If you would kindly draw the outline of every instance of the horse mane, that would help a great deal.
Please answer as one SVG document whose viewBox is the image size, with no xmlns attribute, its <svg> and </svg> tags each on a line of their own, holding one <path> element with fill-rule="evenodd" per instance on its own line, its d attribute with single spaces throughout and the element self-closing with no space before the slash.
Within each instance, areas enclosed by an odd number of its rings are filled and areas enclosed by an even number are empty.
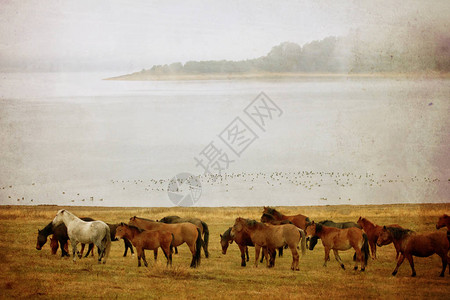
<svg viewBox="0 0 450 300">
<path fill-rule="evenodd" d="M 318 233 L 322 231 L 323 227 L 323 225 L 319 223 L 315 223 L 316 227 L 316 233 Z"/>
<path fill-rule="evenodd" d="M 270 214 L 266 213 L 265 214 L 264 212 L 262 217 L 266 217 L 270 219 L 271 220 L 275 220 L 274 216 Z"/>
<path fill-rule="evenodd" d="M 51 221 L 50 223 L 45 226 L 42 230 L 39 230 L 39 232 L 44 234 L 48 236 L 49 235 L 53 233 L 53 225 Z"/>
<path fill-rule="evenodd" d="M 146 221 L 153 222 L 157 222 L 153 220 L 140 217 L 134 216 L 134 218 Z"/>
<path fill-rule="evenodd" d="M 395 240 L 399 240 L 403 238 L 404 238 L 405 235 L 408 235 L 413 232 L 412 230 L 400 228 L 394 227 L 386 227 L 386 228 L 392 235 Z"/>
<path fill-rule="evenodd" d="M 259 226 L 263 225 L 264 227 L 264 224 L 255 220 L 251 219 L 245 219 L 246 223 L 247 226 L 251 228 L 258 226 Z"/>
<path fill-rule="evenodd" d="M 136 230 L 140 233 L 141 233 L 145 230 L 143 229 L 142 229 L 136 226 L 128 224 L 122 222 L 122 223 L 119 224 L 119 226 L 125 226 L 131 229 L 135 229 Z"/>
<path fill-rule="evenodd" d="M 231 239 L 231 233 L 232 227 L 230 227 L 223 233 L 222 238 L 223 238 L 227 240 Z"/>
<path fill-rule="evenodd" d="M 267 214 L 272 215 L 270 216 L 275 216 L 275 215 L 279 217 L 280 217 L 283 215 L 275 209 L 270 207 L 267 207 L 266 210 L 267 210 Z"/>
</svg>

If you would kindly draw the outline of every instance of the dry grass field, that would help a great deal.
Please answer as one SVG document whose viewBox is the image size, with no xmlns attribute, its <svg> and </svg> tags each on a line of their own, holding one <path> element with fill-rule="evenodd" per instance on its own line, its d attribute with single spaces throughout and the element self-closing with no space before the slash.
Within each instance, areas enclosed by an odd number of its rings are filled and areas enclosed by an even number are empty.
<svg viewBox="0 0 450 300">
<path fill-rule="evenodd" d="M 231 244 L 226 255 L 221 254 L 219 234 L 224 232 L 238 216 L 260 219 L 262 207 L 235 208 L 142 208 L 66 207 L 78 216 L 88 216 L 111 223 L 125 221 L 135 215 L 153 219 L 158 219 L 167 215 L 193 216 L 203 219 L 210 227 L 210 258 L 206 259 L 202 256 L 201 266 L 196 269 L 189 269 L 190 254 L 186 245 L 179 246 L 179 255 L 174 255 L 172 268 L 165 268 L 165 259 L 161 251 L 157 262 L 153 262 L 152 253 L 148 252 L 149 267 L 137 268 L 137 257 L 122 257 L 124 246 L 122 241 L 113 243 L 110 257 L 105 265 L 100 265 L 92 258 L 80 259 L 74 264 L 71 259 L 51 254 L 48 242 L 41 251 L 36 250 L 37 230 L 44 227 L 61 207 L 53 206 L 0 206 L 0 298 L 115 298 L 202 299 L 206 298 L 229 299 L 255 298 L 262 299 L 329 298 L 428 298 L 445 299 L 450 293 L 450 276 L 447 270 L 445 279 L 438 277 L 441 269 L 440 259 L 437 255 L 427 258 L 415 258 L 417 277 L 412 279 L 409 263 L 405 261 L 396 277 L 391 276 L 395 264 L 395 252 L 392 244 L 378 249 L 378 260 L 370 260 L 365 272 L 353 271 L 352 251 L 342 252 L 341 256 L 348 268 L 344 271 L 338 266 L 333 256 L 327 267 L 323 267 L 323 247 L 320 242 L 316 248 L 300 259 L 300 272 L 290 271 L 291 255 L 287 249 L 283 257 L 277 258 L 275 268 L 269 269 L 262 264 L 257 268 L 253 267 L 254 250 L 250 248 L 250 263 L 244 268 L 240 266 L 240 257 L 238 246 Z M 420 204 L 364 206 L 281 207 L 277 208 L 286 214 L 304 214 L 315 220 L 354 221 L 363 216 L 378 224 L 389 224 L 396 223 L 418 232 L 434 231 L 438 215 L 450 212 L 450 203 L 444 204 Z"/>
</svg>

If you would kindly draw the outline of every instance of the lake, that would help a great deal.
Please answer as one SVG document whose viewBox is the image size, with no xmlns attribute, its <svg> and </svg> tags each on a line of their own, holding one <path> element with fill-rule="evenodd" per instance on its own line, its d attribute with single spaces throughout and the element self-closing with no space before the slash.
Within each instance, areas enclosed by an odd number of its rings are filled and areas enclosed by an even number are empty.
<svg viewBox="0 0 450 300">
<path fill-rule="evenodd" d="M 41 204 L 115 206 L 172 206 L 176 204 L 202 206 L 316 205 L 450 202 L 450 136 L 449 132 L 450 80 L 439 78 L 335 78 L 317 77 L 286 80 L 113 81 L 103 79 L 117 74 L 85 73 L 2 73 L 0 84 L 1 163 L 0 190 L 1 204 Z M 201 187 L 193 203 L 176 203 L 166 192 L 171 178 L 181 173 L 198 174 Z M 193 184 L 186 187 L 192 193 Z"/>
</svg>

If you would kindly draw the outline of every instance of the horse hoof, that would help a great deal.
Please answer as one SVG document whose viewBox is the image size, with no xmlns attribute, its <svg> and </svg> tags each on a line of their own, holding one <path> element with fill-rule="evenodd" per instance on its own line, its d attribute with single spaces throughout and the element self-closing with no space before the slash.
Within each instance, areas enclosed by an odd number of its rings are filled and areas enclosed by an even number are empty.
<svg viewBox="0 0 450 300">
<path fill-rule="evenodd" d="M 394 272 L 393 271 L 392 276 L 395 276 L 397 273 L 398 272 Z"/>
<path fill-rule="evenodd" d="M 416 277 L 416 273 L 414 273 L 410 276 L 412 277 Z"/>
</svg>

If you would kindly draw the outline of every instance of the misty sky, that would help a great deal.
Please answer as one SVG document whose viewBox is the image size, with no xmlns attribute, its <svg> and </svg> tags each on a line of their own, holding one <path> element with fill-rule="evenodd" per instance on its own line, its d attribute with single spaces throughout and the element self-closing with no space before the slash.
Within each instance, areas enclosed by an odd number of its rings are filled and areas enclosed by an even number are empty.
<svg viewBox="0 0 450 300">
<path fill-rule="evenodd" d="M 45 70 L 50 66 L 58 70 L 68 70 L 82 68 L 104 70 L 121 70 L 134 71 L 150 67 L 155 64 L 164 64 L 178 61 L 220 59 L 236 60 L 259 57 L 267 54 L 273 46 L 285 41 L 295 42 L 301 45 L 330 35 L 341 36 L 357 29 L 378 33 L 398 30 L 412 22 L 430 23 L 447 19 L 450 14 L 450 1 L 297 1 L 121 1 L 117 0 L 77 1 L 10 1 L 0 0 L 0 70 Z"/>
</svg>

